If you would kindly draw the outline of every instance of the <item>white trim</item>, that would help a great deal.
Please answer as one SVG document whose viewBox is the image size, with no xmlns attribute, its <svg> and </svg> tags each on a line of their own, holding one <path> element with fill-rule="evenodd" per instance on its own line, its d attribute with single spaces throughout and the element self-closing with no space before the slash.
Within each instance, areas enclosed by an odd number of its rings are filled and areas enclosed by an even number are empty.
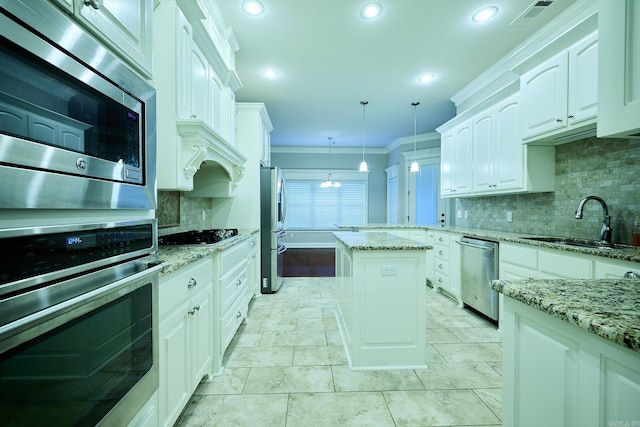
<svg viewBox="0 0 640 427">
<path fill-rule="evenodd" d="M 326 180 L 328 169 L 282 169 L 283 175 L 286 181 L 288 179 L 302 181 L 302 180 L 309 181 L 316 181 L 320 182 Z M 349 170 L 331 169 L 333 180 L 346 181 L 368 181 L 368 175 L 370 171 L 367 174 L 356 170 Z"/>
<path fill-rule="evenodd" d="M 271 153 L 286 154 L 328 154 L 328 147 L 287 146 L 275 146 L 271 145 Z M 352 147 L 334 147 L 331 149 L 334 154 L 355 154 L 362 155 L 362 148 Z M 388 154 L 387 148 L 365 148 L 365 154 L 372 154 L 370 155 L 380 154 L 384 155 Z"/>
<path fill-rule="evenodd" d="M 413 151 L 409 151 L 401 153 L 405 161 L 405 165 L 408 169 L 408 164 L 415 160 L 416 161 L 427 159 L 433 159 L 435 164 L 440 162 L 440 148 L 431 148 L 429 149 L 418 150 L 414 153 Z"/>
<path fill-rule="evenodd" d="M 397 164 L 393 164 L 385 169 L 384 171 L 387 175 L 387 179 L 400 177 L 399 176 L 399 165 Z"/>
<path fill-rule="evenodd" d="M 440 133 L 433 131 L 435 132 L 430 132 L 416 135 L 416 142 L 419 143 L 436 141 L 439 146 L 440 140 Z M 409 145 L 413 146 L 413 135 L 404 137 L 398 138 L 391 143 L 391 144 L 386 147 L 389 152 L 399 147 L 405 145 Z"/>
</svg>

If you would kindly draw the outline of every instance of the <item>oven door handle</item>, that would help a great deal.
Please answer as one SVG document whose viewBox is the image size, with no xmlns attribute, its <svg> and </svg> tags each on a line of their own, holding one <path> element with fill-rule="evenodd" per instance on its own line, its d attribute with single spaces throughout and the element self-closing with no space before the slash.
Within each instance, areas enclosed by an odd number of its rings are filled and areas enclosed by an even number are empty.
<svg viewBox="0 0 640 427">
<path fill-rule="evenodd" d="M 160 272 L 168 263 L 150 263 L 151 267 L 144 270 L 119 279 L 113 282 L 30 314 L 0 327 L 0 353 L 23 341 L 52 330 L 74 318 L 79 317 L 95 309 L 121 297 L 148 283 L 145 279 Z M 18 336 L 23 332 L 29 335 L 18 340 Z M 157 285 L 158 277 L 152 281 Z"/>
</svg>

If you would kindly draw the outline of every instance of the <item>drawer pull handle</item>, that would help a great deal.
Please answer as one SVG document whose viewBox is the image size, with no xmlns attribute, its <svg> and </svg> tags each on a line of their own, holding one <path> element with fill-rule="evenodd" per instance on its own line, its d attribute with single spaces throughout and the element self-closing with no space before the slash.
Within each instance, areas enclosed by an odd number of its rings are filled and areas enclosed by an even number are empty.
<svg viewBox="0 0 640 427">
<path fill-rule="evenodd" d="M 240 286 L 242 283 L 240 279 L 237 279 L 236 284 L 236 286 Z"/>
<path fill-rule="evenodd" d="M 242 316 L 241 312 L 239 310 L 236 315 L 236 318 L 241 318 Z"/>
<path fill-rule="evenodd" d="M 197 282 L 195 278 L 190 278 L 188 282 L 188 289 L 195 288 L 193 287 L 197 286 Z"/>
<path fill-rule="evenodd" d="M 440 254 L 438 255 L 442 255 L 445 253 L 441 250 L 440 249 L 438 253 Z"/>
<path fill-rule="evenodd" d="M 441 269 L 443 269 L 443 265 L 441 264 L 440 263 L 438 267 Z"/>
<path fill-rule="evenodd" d="M 438 242 L 443 242 L 444 241 L 442 237 L 441 236 L 438 240 L 440 241 Z"/>
<path fill-rule="evenodd" d="M 441 278 L 439 278 L 438 281 L 439 283 L 443 283 L 443 279 Z"/>
<path fill-rule="evenodd" d="M 192 315 L 196 315 L 195 314 L 200 308 L 199 304 L 198 306 L 194 306 L 192 310 L 188 311 L 188 314 Z"/>
<path fill-rule="evenodd" d="M 101 0 L 84 0 L 85 7 L 86 6 L 90 6 L 96 10 L 100 8 L 101 4 Z"/>
</svg>

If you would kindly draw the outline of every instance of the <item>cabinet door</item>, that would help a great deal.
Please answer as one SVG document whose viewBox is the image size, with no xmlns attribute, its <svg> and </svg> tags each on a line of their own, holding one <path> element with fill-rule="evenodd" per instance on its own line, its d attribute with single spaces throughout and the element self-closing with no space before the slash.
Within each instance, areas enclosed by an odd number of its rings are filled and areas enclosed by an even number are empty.
<svg viewBox="0 0 640 427">
<path fill-rule="evenodd" d="M 579 344 L 575 340 L 543 325 L 534 318 L 519 312 L 514 314 L 512 305 L 517 303 L 509 298 L 505 298 L 504 343 L 505 350 L 504 377 L 504 425 L 523 427 L 554 426 L 577 426 L 577 398 L 579 390 L 578 361 Z"/>
<path fill-rule="evenodd" d="M 544 279 L 554 279 L 558 278 L 575 279 L 593 279 L 593 257 L 586 255 L 576 254 L 559 250 L 538 249 L 539 265 L 539 278 Z"/>
<path fill-rule="evenodd" d="M 521 76 L 523 139 L 565 127 L 566 123 L 567 101 L 567 52 L 562 52 L 539 65 Z"/>
<path fill-rule="evenodd" d="M 609 260 L 599 259 L 595 261 L 595 272 L 594 277 L 597 279 L 616 279 L 623 278 L 625 273 L 630 272 L 634 272 L 640 275 L 640 265 L 639 263 L 614 260 Z"/>
<path fill-rule="evenodd" d="M 640 44 L 638 40 L 638 28 L 640 28 L 640 3 L 636 0 L 620 0 L 614 1 L 600 0 L 598 4 L 599 47 L 598 58 L 598 104 L 597 133 L 599 137 L 633 135 L 637 136 L 640 132 Z"/>
<path fill-rule="evenodd" d="M 124 56 L 133 65 L 150 78 L 152 70 L 152 0 L 99 0 L 87 1 L 75 0 L 76 14 L 81 21 L 117 52 Z"/>
<path fill-rule="evenodd" d="M 453 180 L 454 146 L 454 135 L 452 131 L 442 134 L 441 139 L 441 151 L 440 184 L 441 196 L 451 195 L 453 192 Z"/>
<path fill-rule="evenodd" d="M 192 299 L 191 308 L 189 312 L 191 319 L 191 383 L 193 390 L 197 386 L 202 378 L 207 374 L 211 373 L 212 367 L 213 343 L 213 317 L 212 294 L 212 285 L 208 284 L 205 289 Z"/>
<path fill-rule="evenodd" d="M 191 51 L 193 32 L 191 25 L 180 9 L 176 7 L 175 10 L 176 16 L 176 53 L 176 79 L 175 83 L 176 99 L 176 114 L 178 118 L 185 119 L 191 118 L 192 113 L 191 102 L 192 92 L 191 88 L 192 68 L 191 64 L 192 56 Z M 167 90 L 170 88 L 163 88 Z"/>
<path fill-rule="evenodd" d="M 191 114 L 190 118 L 202 120 L 208 122 L 209 86 L 209 79 L 208 74 L 209 66 L 203 54 L 194 42 L 191 46 Z"/>
<path fill-rule="evenodd" d="M 473 124 L 472 130 L 473 140 L 473 192 L 486 192 L 492 190 L 495 184 L 494 180 L 495 174 L 494 165 L 495 148 L 494 123 L 493 109 L 490 109 L 472 118 Z"/>
<path fill-rule="evenodd" d="M 586 120 L 595 118 L 597 113 L 598 81 L 598 36 L 596 32 L 572 46 L 569 50 L 569 73 L 568 122 L 571 125 L 578 124 Z"/>
<path fill-rule="evenodd" d="M 455 134 L 455 159 L 453 167 L 454 173 L 454 191 L 456 195 L 466 194 L 471 192 L 472 188 L 472 139 L 471 124 L 470 122 L 457 127 Z"/>
<path fill-rule="evenodd" d="M 519 103 L 519 95 L 515 94 L 496 105 L 495 110 L 495 136 L 494 138 L 496 147 L 494 157 L 495 167 L 494 188 L 499 191 L 524 187 L 524 152 L 525 148 L 522 143 L 521 135 Z"/>
<path fill-rule="evenodd" d="M 188 356 L 191 338 L 190 328 L 189 303 L 184 303 L 176 308 L 161 324 L 159 330 L 160 341 L 159 346 L 159 368 L 160 372 L 159 397 L 160 417 L 162 425 L 171 427 L 177 419 L 191 395 L 189 368 L 190 360 Z"/>
</svg>

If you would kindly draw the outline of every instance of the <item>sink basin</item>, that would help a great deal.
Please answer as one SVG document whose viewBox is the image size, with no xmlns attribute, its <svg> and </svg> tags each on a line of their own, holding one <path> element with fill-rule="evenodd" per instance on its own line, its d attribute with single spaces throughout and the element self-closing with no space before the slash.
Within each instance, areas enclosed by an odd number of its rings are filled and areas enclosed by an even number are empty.
<svg viewBox="0 0 640 427">
<path fill-rule="evenodd" d="M 587 248 L 591 249 L 606 250 L 611 250 L 617 247 L 613 244 L 608 244 L 602 243 L 598 241 L 587 241 L 583 240 L 566 238 L 556 237 L 522 237 L 522 239 L 529 240 L 552 243 L 557 244 L 564 245 Z"/>
</svg>

